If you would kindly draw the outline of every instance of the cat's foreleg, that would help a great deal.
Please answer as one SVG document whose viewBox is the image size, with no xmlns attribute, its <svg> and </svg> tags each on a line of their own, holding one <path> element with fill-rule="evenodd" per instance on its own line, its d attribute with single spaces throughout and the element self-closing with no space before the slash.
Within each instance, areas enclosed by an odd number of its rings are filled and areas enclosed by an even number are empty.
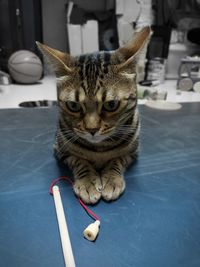
<svg viewBox="0 0 200 267">
<path fill-rule="evenodd" d="M 130 156 L 124 156 L 126 157 L 121 158 L 123 157 L 116 158 L 108 162 L 107 166 L 102 170 L 101 177 L 103 189 L 102 190 L 102 196 L 105 200 L 109 201 L 117 199 L 124 191 L 126 186 L 124 178 L 124 172 L 129 164 L 133 161 L 132 157 Z"/>
<path fill-rule="evenodd" d="M 101 194 L 102 186 L 100 176 L 89 162 L 85 160 L 73 156 L 69 156 L 66 160 L 69 167 L 72 169 L 74 177 L 74 184 L 73 188 L 76 195 L 82 199 L 85 203 L 91 204 L 95 204 L 101 198 Z"/>
</svg>

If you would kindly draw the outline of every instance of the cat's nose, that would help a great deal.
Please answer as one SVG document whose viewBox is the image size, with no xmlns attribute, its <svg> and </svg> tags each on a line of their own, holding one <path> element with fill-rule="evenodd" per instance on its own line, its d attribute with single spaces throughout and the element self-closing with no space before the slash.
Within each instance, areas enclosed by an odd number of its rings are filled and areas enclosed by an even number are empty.
<svg viewBox="0 0 200 267">
<path fill-rule="evenodd" d="M 87 130 L 90 134 L 94 136 L 97 131 L 98 133 L 99 128 L 94 128 L 90 129 L 92 128 L 88 129 L 87 127 Z"/>
</svg>

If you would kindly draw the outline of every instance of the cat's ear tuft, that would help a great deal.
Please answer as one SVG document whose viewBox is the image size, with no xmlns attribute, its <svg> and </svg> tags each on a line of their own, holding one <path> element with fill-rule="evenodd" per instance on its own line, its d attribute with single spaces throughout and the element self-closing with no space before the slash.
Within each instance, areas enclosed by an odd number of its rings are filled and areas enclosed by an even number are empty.
<svg viewBox="0 0 200 267">
<path fill-rule="evenodd" d="M 123 70 L 130 66 L 132 62 L 133 63 L 136 63 L 140 54 L 143 50 L 146 45 L 147 45 L 150 38 L 151 33 L 151 29 L 149 26 L 145 26 L 141 31 L 135 33 L 132 40 L 128 42 L 125 46 L 121 47 L 120 48 L 116 50 L 117 57 L 120 59 L 121 63 L 117 65 L 117 69 L 119 70 Z"/>
<path fill-rule="evenodd" d="M 42 53 L 46 62 L 52 67 L 54 72 L 55 72 L 56 77 L 59 77 L 69 75 L 73 72 L 74 68 L 73 67 L 73 61 L 71 57 L 66 53 L 64 53 L 58 50 L 51 48 L 46 45 L 39 43 L 41 42 L 36 42 L 37 45 L 39 49 Z"/>
</svg>

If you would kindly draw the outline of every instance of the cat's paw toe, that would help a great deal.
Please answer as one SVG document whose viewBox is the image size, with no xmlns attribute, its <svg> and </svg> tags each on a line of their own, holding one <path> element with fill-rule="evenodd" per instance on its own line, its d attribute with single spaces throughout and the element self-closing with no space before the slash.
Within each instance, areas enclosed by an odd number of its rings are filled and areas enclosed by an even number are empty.
<svg viewBox="0 0 200 267">
<path fill-rule="evenodd" d="M 79 180 L 77 180 L 74 185 L 74 191 L 76 195 L 82 199 L 84 203 L 89 204 L 94 204 L 98 202 L 101 197 L 101 192 L 97 191 L 94 185 L 90 182 Z"/>
<path fill-rule="evenodd" d="M 106 201 L 110 201 L 115 200 L 124 192 L 125 188 L 125 182 L 123 178 L 118 178 L 112 179 L 110 178 L 102 191 L 102 196 Z"/>
</svg>

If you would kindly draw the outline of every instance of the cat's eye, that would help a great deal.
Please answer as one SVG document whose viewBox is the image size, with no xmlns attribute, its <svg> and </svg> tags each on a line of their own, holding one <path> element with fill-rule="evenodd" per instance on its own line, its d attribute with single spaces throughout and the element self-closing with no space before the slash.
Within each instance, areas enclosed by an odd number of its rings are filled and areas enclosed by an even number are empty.
<svg viewBox="0 0 200 267">
<path fill-rule="evenodd" d="M 66 103 L 66 107 L 72 112 L 80 112 L 81 111 L 81 107 L 80 103 L 73 101 L 67 101 Z"/>
<path fill-rule="evenodd" d="M 120 102 L 121 101 L 115 100 L 110 100 L 112 101 L 108 101 L 103 104 L 103 108 L 105 111 L 112 112 L 116 111 L 118 109 Z"/>
</svg>

